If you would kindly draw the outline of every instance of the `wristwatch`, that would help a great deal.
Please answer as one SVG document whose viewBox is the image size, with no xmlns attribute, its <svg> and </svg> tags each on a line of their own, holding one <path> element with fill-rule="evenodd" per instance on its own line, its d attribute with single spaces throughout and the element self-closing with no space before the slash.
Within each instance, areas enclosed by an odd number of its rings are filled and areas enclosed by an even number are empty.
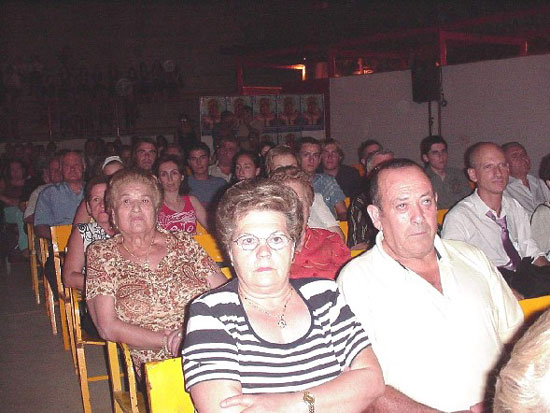
<svg viewBox="0 0 550 413">
<path fill-rule="evenodd" d="M 303 396 L 303 400 L 308 406 L 308 413 L 314 413 L 315 411 L 315 396 L 311 393 L 307 391 L 304 391 Z"/>
</svg>

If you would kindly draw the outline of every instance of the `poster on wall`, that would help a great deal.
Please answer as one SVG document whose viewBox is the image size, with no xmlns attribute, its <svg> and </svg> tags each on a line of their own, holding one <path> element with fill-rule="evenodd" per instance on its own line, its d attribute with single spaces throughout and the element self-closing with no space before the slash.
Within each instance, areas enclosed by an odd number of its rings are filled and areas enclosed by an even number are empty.
<svg viewBox="0 0 550 413">
<path fill-rule="evenodd" d="M 229 128 L 241 141 L 241 146 L 245 147 L 254 146 L 254 142 L 270 141 L 277 144 L 286 144 L 291 146 L 303 136 L 310 136 L 320 139 L 325 139 L 325 113 L 324 98 L 323 94 L 298 95 L 284 95 L 230 96 L 205 96 L 200 98 L 201 134 L 203 141 L 213 148 L 220 137 L 227 133 Z"/>
</svg>

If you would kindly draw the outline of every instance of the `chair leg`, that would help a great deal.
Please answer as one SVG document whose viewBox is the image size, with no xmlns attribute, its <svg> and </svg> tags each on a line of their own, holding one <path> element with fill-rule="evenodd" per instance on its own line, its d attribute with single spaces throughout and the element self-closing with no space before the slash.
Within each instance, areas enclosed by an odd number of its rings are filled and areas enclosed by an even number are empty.
<svg viewBox="0 0 550 413">
<path fill-rule="evenodd" d="M 30 258 L 31 276 L 32 286 L 35 297 L 36 303 L 40 304 L 39 284 L 38 277 L 38 269 L 36 253 L 34 250 L 31 254 Z"/>
<path fill-rule="evenodd" d="M 90 396 L 88 384 L 88 376 L 86 363 L 84 351 L 84 348 L 80 346 L 76 347 L 78 365 L 80 385 L 81 389 L 81 394 L 83 406 L 83 413 L 90 413 L 92 412 L 90 400 Z"/>
<path fill-rule="evenodd" d="M 79 375 L 78 374 L 78 365 L 76 351 L 76 346 L 74 329 L 74 325 L 71 305 L 69 303 L 65 305 L 69 336 L 69 342 L 71 350 L 71 354 L 73 359 L 73 366 L 75 370 L 75 374 Z"/>
<path fill-rule="evenodd" d="M 66 312 L 66 304 L 65 299 L 61 297 L 61 293 L 60 292 L 59 303 L 60 319 L 63 343 L 65 351 L 69 351 L 69 339 L 68 326 Z"/>
<path fill-rule="evenodd" d="M 115 393 L 121 391 L 122 387 L 120 370 L 120 366 L 118 356 L 118 348 L 116 343 L 112 342 L 107 342 L 107 349 L 109 369 L 109 373 L 111 382 L 111 386 L 113 399 L 113 411 L 116 413 L 122 413 L 122 409 L 117 402 L 115 397 Z"/>
<path fill-rule="evenodd" d="M 53 293 L 50 286 L 49 282 L 44 278 L 44 286 L 45 296 L 46 310 L 49 318 L 52 331 L 52 334 L 57 335 L 57 326 L 55 316 L 55 305 Z"/>
</svg>

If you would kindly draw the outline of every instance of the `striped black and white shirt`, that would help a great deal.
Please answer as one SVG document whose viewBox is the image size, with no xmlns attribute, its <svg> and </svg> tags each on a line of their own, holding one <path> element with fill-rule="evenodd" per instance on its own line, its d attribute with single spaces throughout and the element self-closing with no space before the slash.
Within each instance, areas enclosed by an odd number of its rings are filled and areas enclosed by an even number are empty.
<svg viewBox="0 0 550 413">
<path fill-rule="evenodd" d="M 251 326 L 238 294 L 238 278 L 225 285 L 201 296 L 191 304 L 183 352 L 184 360 L 183 365 L 187 390 L 199 382 L 211 380 L 229 380 L 241 382 L 242 393 L 274 393 L 298 391 L 322 384 L 338 376 L 348 367 L 359 352 L 370 345 L 367 335 L 341 296 L 334 281 L 309 278 L 290 280 L 292 285 L 307 305 L 310 312 L 311 324 L 306 334 L 294 342 L 282 344 L 268 342 L 257 335 Z"/>
</svg>

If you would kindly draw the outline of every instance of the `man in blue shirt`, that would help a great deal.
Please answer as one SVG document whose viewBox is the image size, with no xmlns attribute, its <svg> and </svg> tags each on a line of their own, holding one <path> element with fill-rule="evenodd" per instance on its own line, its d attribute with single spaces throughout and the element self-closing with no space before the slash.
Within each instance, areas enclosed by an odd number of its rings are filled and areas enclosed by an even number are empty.
<svg viewBox="0 0 550 413">
<path fill-rule="evenodd" d="M 301 168 L 312 177 L 312 184 L 315 192 L 321 193 L 325 202 L 335 217 L 340 220 L 347 220 L 347 211 L 344 200 L 345 196 L 342 190 L 338 184 L 335 178 L 324 173 L 315 173 L 321 162 L 321 145 L 315 138 L 309 137 L 302 137 L 296 148 L 297 157 Z"/>
<path fill-rule="evenodd" d="M 80 153 L 74 152 L 68 152 L 61 157 L 61 165 L 63 178 L 62 182 L 48 186 L 41 192 L 38 198 L 35 210 L 34 225 L 37 236 L 49 239 L 51 238 L 50 231 L 51 226 L 71 224 L 78 206 L 83 198 L 84 186 L 83 178 L 84 170 L 84 161 Z"/>
<path fill-rule="evenodd" d="M 188 178 L 188 182 L 190 190 L 190 194 L 195 196 L 207 210 L 208 210 L 214 200 L 223 190 L 228 183 L 222 178 L 209 175 L 208 171 L 210 155 L 210 149 L 205 143 L 200 142 L 189 148 L 188 164 L 193 174 Z"/>
</svg>

